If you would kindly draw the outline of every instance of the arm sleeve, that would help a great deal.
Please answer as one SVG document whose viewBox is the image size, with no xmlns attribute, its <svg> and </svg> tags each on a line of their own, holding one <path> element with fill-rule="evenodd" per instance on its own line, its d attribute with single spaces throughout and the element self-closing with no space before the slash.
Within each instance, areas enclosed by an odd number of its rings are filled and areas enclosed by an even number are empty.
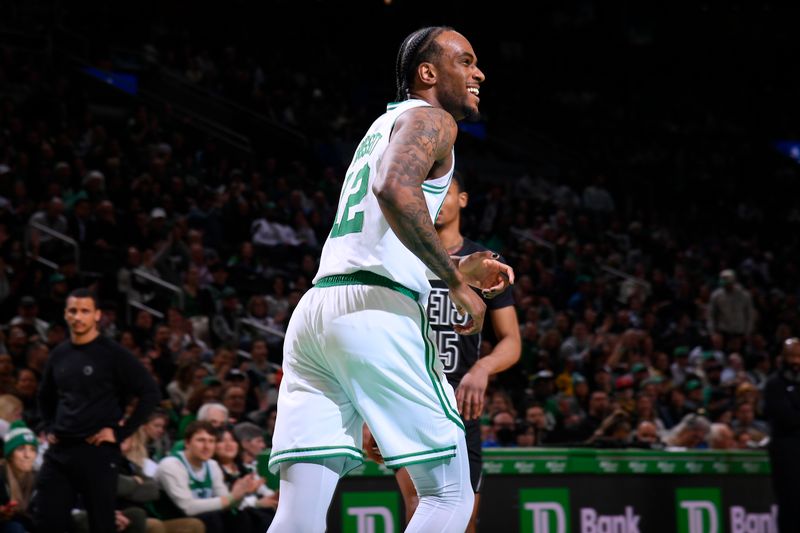
<svg viewBox="0 0 800 533">
<path fill-rule="evenodd" d="M 222 510 L 222 502 L 219 496 L 203 499 L 195 498 L 189 489 L 189 479 L 187 471 L 178 458 L 168 457 L 160 461 L 156 477 L 161 487 L 175 505 L 188 516 L 193 516 L 207 512 Z M 214 474 L 212 468 L 212 479 Z"/>
<path fill-rule="evenodd" d="M 134 355 L 120 346 L 116 368 L 117 378 L 121 388 L 130 395 L 139 398 L 136 406 L 124 425 L 114 428 L 118 443 L 122 441 L 133 433 L 141 425 L 156 406 L 160 399 L 160 393 L 156 382 L 141 363 L 136 359 Z"/>
</svg>

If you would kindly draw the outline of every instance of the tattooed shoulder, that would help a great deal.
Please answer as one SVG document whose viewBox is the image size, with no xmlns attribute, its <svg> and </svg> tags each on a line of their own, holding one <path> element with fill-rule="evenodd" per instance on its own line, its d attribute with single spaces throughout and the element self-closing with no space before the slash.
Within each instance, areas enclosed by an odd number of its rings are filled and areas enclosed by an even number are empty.
<svg viewBox="0 0 800 533">
<path fill-rule="evenodd" d="M 403 122 L 403 141 L 416 145 L 424 151 L 427 158 L 433 161 L 440 160 L 448 156 L 454 144 L 457 132 L 456 122 L 450 114 L 442 109 L 430 107 L 411 109 L 406 114 L 408 115 Z"/>
</svg>

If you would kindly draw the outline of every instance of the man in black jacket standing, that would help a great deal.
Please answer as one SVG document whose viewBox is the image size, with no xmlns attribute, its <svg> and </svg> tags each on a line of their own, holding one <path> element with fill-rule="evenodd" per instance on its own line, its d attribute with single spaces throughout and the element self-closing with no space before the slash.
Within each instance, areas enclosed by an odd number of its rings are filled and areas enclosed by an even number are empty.
<svg viewBox="0 0 800 533">
<path fill-rule="evenodd" d="M 771 438 L 769 450 L 774 489 L 779 509 L 778 519 L 779 531 L 783 533 L 794 533 L 800 531 L 800 509 L 797 505 L 797 484 L 800 477 L 800 339 L 790 338 L 784 342 L 782 357 L 782 370 L 767 381 L 764 392 L 765 414 L 771 425 Z"/>
<path fill-rule="evenodd" d="M 71 513 L 79 493 L 87 511 L 91 533 L 115 532 L 115 511 L 118 468 L 121 457 L 118 444 L 134 432 L 156 405 L 160 397 L 158 386 L 135 356 L 115 342 L 100 334 L 97 325 L 101 315 L 95 296 L 87 289 L 76 289 L 67 298 L 65 317 L 70 329 L 70 339 L 57 346 L 51 353 L 43 377 L 39 394 L 40 404 L 50 443 L 38 480 L 34 514 L 39 531 L 60 533 L 69 529 Z M 126 418 L 126 408 L 133 398 L 138 399 L 134 408 Z"/>
</svg>

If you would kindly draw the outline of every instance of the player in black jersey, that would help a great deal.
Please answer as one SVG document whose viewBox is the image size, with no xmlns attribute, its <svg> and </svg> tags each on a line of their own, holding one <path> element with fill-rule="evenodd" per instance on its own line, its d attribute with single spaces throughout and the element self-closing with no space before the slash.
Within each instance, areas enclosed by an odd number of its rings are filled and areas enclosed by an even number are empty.
<svg viewBox="0 0 800 533">
<path fill-rule="evenodd" d="M 495 294 L 484 294 L 488 313 L 497 341 L 491 353 L 479 358 L 481 334 L 463 336 L 456 333 L 452 326 L 466 323 L 468 316 L 459 316 L 448 295 L 448 288 L 440 279 L 430 279 L 432 290 L 428 299 L 427 313 L 447 378 L 455 390 L 459 411 L 465 424 L 472 486 L 475 493 L 475 503 L 467 532 L 475 531 L 480 489 L 482 482 L 482 462 L 480 424 L 479 418 L 483 411 L 485 394 L 489 377 L 514 365 L 520 357 L 521 343 L 519 327 L 512 292 L 508 290 Z M 462 178 L 456 171 L 449 190 L 435 224 L 440 239 L 452 257 L 459 257 L 488 249 L 462 236 L 460 228 L 460 213 L 469 200 Z M 416 506 L 416 492 L 405 469 L 399 469 L 396 475 L 403 495 L 406 511 L 406 521 L 410 520 Z M 367 452 L 371 455 L 378 452 L 374 448 Z"/>
</svg>

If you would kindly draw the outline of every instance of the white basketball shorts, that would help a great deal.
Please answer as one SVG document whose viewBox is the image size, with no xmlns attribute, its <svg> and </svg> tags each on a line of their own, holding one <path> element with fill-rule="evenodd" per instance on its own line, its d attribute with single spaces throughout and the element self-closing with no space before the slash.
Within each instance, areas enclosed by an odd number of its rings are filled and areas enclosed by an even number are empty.
<svg viewBox="0 0 800 533">
<path fill-rule="evenodd" d="M 363 462 L 362 443 L 362 423 L 366 422 L 373 434 L 388 467 L 397 468 L 412 464 L 455 457 L 457 439 L 463 439 L 463 423 L 457 411 L 454 393 L 443 374 L 424 309 L 413 297 L 413 292 L 375 274 L 362 272 L 325 278 L 303 296 L 289 323 L 284 344 L 283 377 L 279 390 L 277 418 L 268 468 L 275 473 L 280 463 L 288 461 L 311 461 L 334 456 L 347 457 L 342 475 Z"/>
</svg>

